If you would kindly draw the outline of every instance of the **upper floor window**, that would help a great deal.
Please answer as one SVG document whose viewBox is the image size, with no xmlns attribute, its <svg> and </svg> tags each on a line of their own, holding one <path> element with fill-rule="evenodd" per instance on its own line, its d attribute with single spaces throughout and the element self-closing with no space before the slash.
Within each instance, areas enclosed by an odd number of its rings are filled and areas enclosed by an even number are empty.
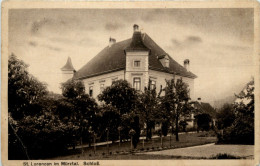
<svg viewBox="0 0 260 166">
<path fill-rule="evenodd" d="M 104 84 L 100 84 L 100 91 L 101 93 L 104 89 Z"/>
<path fill-rule="evenodd" d="M 135 60 L 134 63 L 134 67 L 140 67 L 140 60 Z"/>
<path fill-rule="evenodd" d="M 156 81 L 152 80 L 150 82 L 150 88 L 152 89 L 156 88 Z"/>
<path fill-rule="evenodd" d="M 116 78 L 114 78 L 112 79 L 112 83 L 118 80 L 117 76 Z"/>
<path fill-rule="evenodd" d="M 90 86 L 89 89 L 89 94 L 91 98 L 93 95 L 93 86 Z"/>
<path fill-rule="evenodd" d="M 137 91 L 141 90 L 141 78 L 137 77 L 138 78 L 134 78 L 133 83 L 133 87 L 137 90 L 139 90 Z"/>
<path fill-rule="evenodd" d="M 169 56 L 167 55 L 159 55 L 161 56 L 157 56 L 157 57 L 160 61 L 163 66 L 169 68 L 170 60 Z"/>
</svg>

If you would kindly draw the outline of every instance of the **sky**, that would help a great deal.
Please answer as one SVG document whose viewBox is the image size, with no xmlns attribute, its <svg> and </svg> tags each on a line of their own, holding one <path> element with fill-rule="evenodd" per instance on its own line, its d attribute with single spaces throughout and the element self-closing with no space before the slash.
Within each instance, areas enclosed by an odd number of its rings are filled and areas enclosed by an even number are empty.
<svg viewBox="0 0 260 166">
<path fill-rule="evenodd" d="M 185 59 L 190 59 L 190 70 L 199 77 L 195 79 L 194 89 L 196 97 L 200 97 L 203 101 L 212 103 L 217 100 L 234 95 L 234 93 L 239 93 L 245 85 L 251 79 L 253 71 L 253 54 L 254 30 L 253 9 L 239 9 L 235 8 L 229 9 L 210 9 L 13 9 L 9 11 L 9 54 L 13 53 L 19 58 L 25 61 L 29 65 L 29 72 L 48 85 L 49 90 L 57 93 L 61 93 L 60 85 L 61 79 L 61 72 L 60 68 L 64 66 L 68 57 L 71 57 L 74 68 L 78 70 L 109 44 L 109 37 L 114 37 L 118 42 L 132 37 L 133 29 L 133 24 L 138 24 L 142 32 L 146 33 L 175 60 L 182 65 Z"/>
</svg>

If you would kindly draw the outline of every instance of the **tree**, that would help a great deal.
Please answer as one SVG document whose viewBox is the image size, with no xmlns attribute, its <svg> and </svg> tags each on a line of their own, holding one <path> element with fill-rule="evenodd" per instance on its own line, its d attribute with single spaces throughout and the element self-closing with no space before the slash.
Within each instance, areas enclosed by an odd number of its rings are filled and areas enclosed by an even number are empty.
<svg viewBox="0 0 260 166">
<path fill-rule="evenodd" d="M 158 102 L 157 98 L 156 89 L 151 89 L 149 84 L 147 89 L 146 86 L 144 92 L 139 95 L 138 112 L 140 116 L 142 121 L 145 123 L 146 127 L 146 140 L 151 139 L 152 135 L 152 128 L 154 128 L 155 124 L 155 120 L 157 108 Z"/>
<path fill-rule="evenodd" d="M 53 107 L 55 103 L 49 100 L 48 99 L 48 104 L 44 103 L 41 108 L 43 109 L 42 114 L 31 116 L 27 116 L 13 124 L 17 124 L 15 128 L 17 133 L 20 137 L 27 149 L 30 157 L 35 159 L 38 158 L 51 157 L 51 156 L 64 153 L 67 149 L 67 146 L 70 142 L 69 138 L 71 130 L 77 129 L 77 126 L 72 125 L 68 125 L 62 122 L 59 117 L 53 114 Z"/>
<path fill-rule="evenodd" d="M 28 65 L 26 64 L 21 60 L 17 59 L 17 57 L 13 54 L 9 56 L 8 63 L 8 111 L 14 119 L 21 119 L 26 115 L 33 115 L 39 113 L 39 108 L 37 108 L 39 103 L 40 98 L 44 97 L 47 94 L 46 85 L 40 82 L 33 76 L 28 72 Z"/>
<path fill-rule="evenodd" d="M 122 135 L 121 139 L 123 138 L 128 139 L 129 137 L 129 131 L 131 128 L 130 124 L 131 120 L 131 118 L 130 114 L 135 108 L 138 101 L 138 97 L 137 92 L 134 88 L 131 88 L 130 84 L 125 80 L 119 80 L 112 82 L 111 86 L 104 89 L 102 93 L 98 95 L 98 99 L 102 102 L 104 102 L 106 105 L 114 107 L 113 111 L 117 111 L 116 113 L 118 114 L 120 118 L 119 125 L 117 126 L 112 126 L 116 128 L 110 129 L 111 130 L 116 131 L 119 126 L 123 128 L 122 129 L 121 133 Z"/>
<path fill-rule="evenodd" d="M 70 99 L 80 98 L 81 96 L 85 94 L 85 87 L 82 81 L 74 80 L 75 79 L 71 79 L 69 80 L 64 83 L 62 83 L 62 88 L 61 86 L 62 91 L 62 95 L 67 98 Z"/>
<path fill-rule="evenodd" d="M 223 105 L 219 112 L 217 112 L 217 123 L 218 129 L 223 129 L 227 127 L 231 126 L 234 121 L 235 117 L 235 114 L 234 109 L 232 104 L 229 104 L 227 103 Z"/>
<path fill-rule="evenodd" d="M 234 104 L 235 119 L 231 126 L 224 129 L 222 141 L 228 143 L 250 144 L 254 144 L 254 80 L 253 80 L 248 83 L 246 88 L 244 92 L 236 96 L 240 99 L 236 102 Z"/>
<path fill-rule="evenodd" d="M 9 159 L 28 159 L 29 156 L 32 159 L 42 158 L 49 157 L 66 152 L 68 146 L 71 142 L 71 131 L 78 130 L 77 126 L 64 122 L 59 116 L 55 114 L 57 112 L 57 108 L 59 100 L 53 99 L 48 97 L 44 97 L 39 99 L 38 106 L 39 113 L 32 115 L 26 115 L 22 118 L 17 120 L 13 119 L 10 114 L 8 122 L 9 126 L 9 136 L 8 140 L 9 144 L 8 149 L 9 154 Z M 22 154 L 16 153 L 17 148 L 21 150 L 27 155 L 24 156 L 19 156 Z"/>
<path fill-rule="evenodd" d="M 203 130 L 208 131 L 210 128 L 210 123 L 212 120 L 211 116 L 210 115 L 206 113 L 201 113 L 203 114 L 199 114 L 195 116 L 195 118 L 197 122 L 198 130 L 200 129 Z"/>
<path fill-rule="evenodd" d="M 175 128 L 176 141 L 179 141 L 178 132 L 179 134 L 179 121 L 181 116 L 184 116 L 190 114 L 192 109 L 190 103 L 188 102 L 189 98 L 189 92 L 188 85 L 182 81 L 182 78 L 178 79 L 175 84 L 175 79 L 170 80 L 168 81 L 166 80 L 165 94 L 166 95 L 161 98 L 161 104 L 164 109 L 162 110 L 166 111 L 162 114 L 167 116 L 167 117 L 172 125 L 172 128 L 176 127 Z M 174 127 L 173 123 L 175 123 Z"/>
<path fill-rule="evenodd" d="M 179 123 L 179 124 L 182 128 L 182 131 L 185 132 L 186 132 L 186 127 L 188 124 L 186 120 L 181 120 Z"/>
<path fill-rule="evenodd" d="M 135 132 L 133 135 L 133 140 L 132 140 L 134 148 L 136 148 L 139 141 L 140 135 L 140 126 L 139 117 L 136 115 L 134 115 L 131 123 L 131 127 Z"/>
<path fill-rule="evenodd" d="M 125 80 L 116 80 L 118 81 L 114 81 L 111 86 L 104 89 L 102 93 L 98 95 L 98 99 L 101 101 L 105 102 L 105 104 L 114 106 L 119 112 L 119 114 L 120 116 L 126 113 L 129 113 L 135 106 L 137 99 L 137 91 L 133 88 L 131 88 L 130 84 Z"/>
<path fill-rule="evenodd" d="M 166 136 L 167 136 L 169 127 L 169 121 L 165 121 L 161 123 L 163 124 L 162 125 L 161 130 L 163 135 Z"/>
<path fill-rule="evenodd" d="M 66 115 L 69 115 L 69 123 L 73 123 L 73 125 L 79 126 L 78 130 L 79 131 L 75 130 L 73 135 L 80 137 L 81 145 L 85 139 L 87 141 L 89 142 L 89 147 L 91 144 L 91 137 L 89 132 L 89 128 L 95 129 L 95 122 L 96 114 L 98 110 L 97 104 L 93 98 L 92 98 L 87 94 L 85 94 L 85 88 L 83 82 L 79 80 L 77 80 L 71 79 L 64 83 L 63 82 L 61 89 L 62 89 L 62 93 L 65 98 L 65 101 L 70 104 L 69 109 L 63 111 L 68 111 L 70 112 Z"/>
<path fill-rule="evenodd" d="M 28 65 L 13 54 L 10 54 L 8 61 L 8 111 L 9 115 L 8 120 L 8 128 L 9 126 L 8 135 L 8 145 L 9 159 L 25 159 L 26 156 L 27 160 L 29 156 L 36 155 L 33 153 L 28 153 L 28 151 L 31 151 L 33 147 L 32 145 L 40 139 L 39 135 L 37 135 L 36 139 L 31 139 L 33 136 L 33 129 L 37 130 L 38 125 L 40 125 L 42 121 L 33 121 L 44 114 L 45 114 L 45 109 L 43 108 L 43 104 L 46 99 L 47 90 L 46 89 L 46 85 L 38 80 L 28 72 Z M 32 126 L 32 130 L 24 130 L 30 128 L 23 122 L 30 121 L 30 125 Z M 24 154 L 14 153 L 17 151 L 17 147 L 21 147 L 20 148 Z M 43 144 L 38 144 L 38 149 L 40 152 Z M 48 117 L 43 120 L 47 121 Z M 26 131 L 22 133 L 21 131 Z"/>
<path fill-rule="evenodd" d="M 99 133 L 104 140 L 106 139 L 106 134 L 105 130 L 108 129 L 109 133 L 109 140 L 114 141 L 118 139 L 118 131 L 117 129 L 120 124 L 120 116 L 116 108 L 110 105 L 103 105 L 101 108 L 101 116 L 102 118 L 100 122 L 102 126 L 100 129 Z"/>
</svg>

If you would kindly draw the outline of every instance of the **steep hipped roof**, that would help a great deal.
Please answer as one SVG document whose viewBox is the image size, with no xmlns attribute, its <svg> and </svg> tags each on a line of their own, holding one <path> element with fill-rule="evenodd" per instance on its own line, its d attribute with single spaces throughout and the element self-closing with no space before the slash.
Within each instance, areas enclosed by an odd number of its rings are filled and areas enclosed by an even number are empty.
<svg viewBox="0 0 260 166">
<path fill-rule="evenodd" d="M 75 70 L 72 64 L 71 59 L 69 56 L 66 63 L 61 69 L 63 71 L 75 71 Z"/>
<path fill-rule="evenodd" d="M 146 33 L 139 35 L 137 33 L 137 36 L 133 35 L 133 38 L 128 39 L 114 44 L 110 47 L 106 47 L 85 65 L 74 74 L 74 79 L 80 79 L 87 78 L 111 72 L 120 70 L 124 70 L 126 66 L 126 60 L 125 51 L 129 51 L 129 49 L 135 49 L 148 50 L 150 51 L 149 58 L 149 69 L 170 73 L 174 73 L 181 76 L 193 78 L 196 78 L 197 76 L 191 72 L 188 72 L 183 66 L 179 64 L 169 56 L 170 59 L 169 68 L 164 67 L 161 63 L 157 56 L 168 55 L 165 51 L 156 44 Z M 137 40 L 142 40 L 140 41 Z"/>
</svg>

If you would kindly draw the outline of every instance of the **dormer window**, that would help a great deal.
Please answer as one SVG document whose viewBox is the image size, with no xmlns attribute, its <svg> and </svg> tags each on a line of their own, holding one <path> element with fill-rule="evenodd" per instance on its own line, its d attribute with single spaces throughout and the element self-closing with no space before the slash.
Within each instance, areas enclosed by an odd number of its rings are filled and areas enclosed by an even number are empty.
<svg viewBox="0 0 260 166">
<path fill-rule="evenodd" d="M 140 67 L 140 60 L 135 60 L 134 63 L 134 67 Z"/>
<path fill-rule="evenodd" d="M 169 57 L 165 58 L 165 67 L 169 68 L 169 59 L 166 59 Z"/>
<path fill-rule="evenodd" d="M 169 56 L 167 55 L 159 55 L 161 56 L 157 56 L 157 57 L 160 61 L 163 66 L 169 68 L 169 62 L 170 64 L 169 60 Z"/>
</svg>

